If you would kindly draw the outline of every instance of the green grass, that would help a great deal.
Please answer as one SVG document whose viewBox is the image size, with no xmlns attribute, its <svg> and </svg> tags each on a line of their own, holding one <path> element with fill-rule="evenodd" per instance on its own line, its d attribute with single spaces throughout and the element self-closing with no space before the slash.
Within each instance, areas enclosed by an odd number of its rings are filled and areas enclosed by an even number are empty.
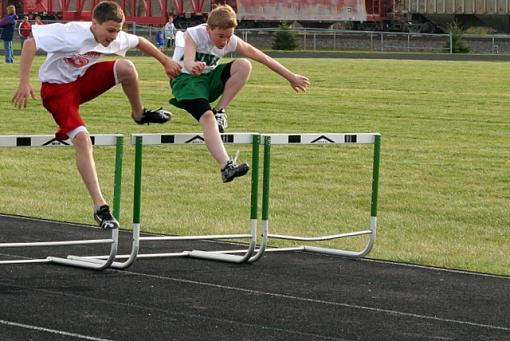
<svg viewBox="0 0 510 341">
<path fill-rule="evenodd" d="M 382 150 L 377 242 L 369 257 L 499 274 L 510 275 L 510 214 L 510 123 L 508 113 L 510 98 L 510 70 L 505 62 L 469 62 L 336 59 L 280 59 L 292 69 L 310 77 L 313 86 L 307 93 L 295 95 L 284 80 L 255 62 L 250 81 L 229 109 L 229 132 L 381 132 Z M 368 227 L 372 146 L 272 146 L 271 232 L 310 236 L 349 231 Z M 226 185 L 221 183 L 218 168 L 203 146 L 145 147 L 142 217 L 142 228 L 147 231 L 182 234 L 246 232 L 249 218 L 249 178 L 243 178 Z M 70 148 L 2 148 L 0 152 L 0 212 L 92 224 L 91 203 L 74 166 L 74 151 Z M 139 70 L 143 98 L 148 107 L 162 106 L 175 112 L 174 121 L 164 126 L 153 125 L 141 127 L 132 123 L 128 104 L 119 86 L 81 108 L 91 133 L 188 132 L 199 132 L 199 127 L 190 115 L 167 104 L 170 95 L 167 81 L 158 63 L 148 58 L 132 58 Z M 1 64 L 0 134 L 52 134 L 55 128 L 52 118 L 42 107 L 39 100 L 33 101 L 22 111 L 11 108 L 10 99 L 17 84 L 17 66 Z M 133 164 L 133 148 L 127 145 L 125 154 L 121 224 L 129 228 L 131 220 Z M 113 148 L 95 148 L 98 169 L 104 192 L 111 199 L 113 176 Z M 327 242 L 331 246 L 355 249 L 365 244 L 361 238 Z M 250 161 L 250 146 L 240 146 L 242 159 Z M 39 88 L 34 68 L 33 86 Z M 229 146 L 229 152 L 234 154 L 238 146 Z"/>
</svg>

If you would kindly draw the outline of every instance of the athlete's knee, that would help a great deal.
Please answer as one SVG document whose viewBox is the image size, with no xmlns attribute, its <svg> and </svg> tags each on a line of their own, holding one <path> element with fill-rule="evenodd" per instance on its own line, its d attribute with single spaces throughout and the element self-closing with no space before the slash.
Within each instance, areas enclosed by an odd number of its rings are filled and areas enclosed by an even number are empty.
<svg viewBox="0 0 510 341">
<path fill-rule="evenodd" d="M 213 111 L 209 110 L 203 114 L 200 118 L 199 122 L 201 126 L 204 133 L 205 142 L 209 145 L 209 143 L 211 140 L 211 134 L 215 133 L 219 133 L 218 126 L 218 124 L 215 117 Z"/>
<path fill-rule="evenodd" d="M 72 138 L 73 145 L 74 145 L 76 149 L 91 148 L 92 148 L 92 144 L 91 139 L 89 133 L 85 130 L 86 131 L 81 131 L 76 134 L 77 135 Z"/>
<path fill-rule="evenodd" d="M 212 110 L 206 110 L 200 117 L 199 122 L 203 124 L 207 124 L 216 121 L 213 113 Z"/>
<path fill-rule="evenodd" d="M 120 60 L 117 60 L 116 64 L 115 65 L 115 70 L 118 82 L 120 82 L 139 79 L 138 78 L 138 74 L 135 65 L 129 60 L 124 59 Z"/>
<path fill-rule="evenodd" d="M 214 115 L 212 111 L 213 110 L 208 110 L 202 114 L 199 120 L 199 122 L 204 130 L 209 129 L 212 127 L 218 126 Z"/>
<path fill-rule="evenodd" d="M 245 58 L 241 58 L 236 60 L 235 60 L 232 65 L 232 72 L 240 72 L 244 74 L 248 75 L 251 73 L 252 67 L 251 61 Z"/>
</svg>

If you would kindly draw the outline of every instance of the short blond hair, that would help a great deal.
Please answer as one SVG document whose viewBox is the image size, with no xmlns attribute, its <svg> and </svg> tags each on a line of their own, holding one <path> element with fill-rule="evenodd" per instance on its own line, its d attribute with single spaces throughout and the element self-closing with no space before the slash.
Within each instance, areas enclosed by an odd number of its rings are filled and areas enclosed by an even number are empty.
<svg viewBox="0 0 510 341">
<path fill-rule="evenodd" d="M 231 6 L 227 5 L 219 5 L 209 13 L 207 24 L 211 29 L 218 28 L 222 29 L 233 28 L 237 27 L 237 17 L 235 12 Z"/>
<path fill-rule="evenodd" d="M 16 7 L 14 5 L 10 5 L 6 7 L 7 13 L 10 14 L 16 13 Z"/>
</svg>

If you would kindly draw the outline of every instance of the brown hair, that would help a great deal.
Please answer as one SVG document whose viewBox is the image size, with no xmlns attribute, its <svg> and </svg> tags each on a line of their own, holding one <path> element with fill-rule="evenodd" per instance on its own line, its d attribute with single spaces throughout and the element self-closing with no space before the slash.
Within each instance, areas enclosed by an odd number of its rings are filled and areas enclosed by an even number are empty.
<svg viewBox="0 0 510 341">
<path fill-rule="evenodd" d="M 96 5 L 93 11 L 93 18 L 100 24 L 101 24 L 107 21 L 114 21 L 118 23 L 123 22 L 125 18 L 124 13 L 122 9 L 116 2 L 112 1 L 102 1 Z"/>
<path fill-rule="evenodd" d="M 235 12 L 230 5 L 221 5 L 213 9 L 209 14 L 207 22 L 208 25 L 211 29 L 218 28 L 224 29 L 237 27 L 237 17 Z"/>
</svg>

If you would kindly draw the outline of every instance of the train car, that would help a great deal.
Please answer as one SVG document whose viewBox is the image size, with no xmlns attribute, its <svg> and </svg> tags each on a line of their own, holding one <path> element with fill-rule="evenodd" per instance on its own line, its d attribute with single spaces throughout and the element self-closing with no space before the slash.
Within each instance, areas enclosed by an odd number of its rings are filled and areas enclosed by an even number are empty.
<svg viewBox="0 0 510 341">
<path fill-rule="evenodd" d="M 276 26 L 283 22 L 294 23 L 299 23 L 304 26 L 317 27 L 327 27 L 338 22 L 360 24 L 376 24 L 382 28 L 384 22 L 391 21 L 395 0 L 214 0 L 210 1 L 202 0 L 117 0 L 124 10 L 127 22 L 136 22 L 140 24 L 163 25 L 170 15 L 174 16 L 177 27 L 184 28 L 205 21 L 209 12 L 216 6 L 220 4 L 230 4 L 237 13 L 241 27 L 261 27 Z M 37 15 L 62 20 L 89 20 L 92 8 L 97 4 L 98 0 L 14 0 L 19 2 L 20 13 L 32 16 Z"/>
<path fill-rule="evenodd" d="M 124 10 L 127 22 L 140 24 L 162 26 L 170 15 L 174 17 L 176 26 L 182 29 L 205 21 L 209 12 L 218 4 L 230 4 L 236 12 L 240 23 L 240 28 L 274 27 L 283 22 L 300 24 L 305 27 L 324 28 L 337 24 L 336 26 L 361 30 L 381 30 L 406 31 L 410 29 L 422 32 L 439 32 L 438 28 L 445 30 L 448 24 L 455 20 L 467 26 L 492 26 L 497 32 L 510 32 L 510 0 L 337 0 L 116 0 Z M 0 0 L 3 9 L 9 4 L 15 4 L 20 15 L 28 15 L 32 18 L 37 14 L 46 19 L 69 20 L 90 20 L 92 9 L 99 0 Z"/>
<path fill-rule="evenodd" d="M 436 26 L 446 29 L 449 23 L 456 21 L 466 28 L 471 26 L 478 27 L 489 27 L 498 32 L 510 33 L 510 0 L 495 0 L 491 1 L 481 0 L 402 0 L 401 6 L 403 11 L 411 14 L 411 20 L 418 22 L 431 23 Z"/>
<path fill-rule="evenodd" d="M 330 24 L 343 21 L 354 21 L 363 22 L 367 21 L 367 15 L 364 0 L 328 0 L 306 1 L 282 0 L 239 0 L 237 7 L 237 14 L 240 22 L 263 23 L 298 22 L 303 25 L 312 24 Z"/>
<path fill-rule="evenodd" d="M 18 13 L 32 17 L 38 15 L 48 20 L 63 20 L 67 21 L 74 20 L 90 20 L 92 9 L 101 0 L 15 0 L 17 3 Z M 168 15 L 168 0 L 121 0 L 117 1 L 124 10 L 127 22 L 135 22 L 142 25 L 162 25 L 167 21 Z"/>
<path fill-rule="evenodd" d="M 212 2 L 214 6 L 218 4 L 229 4 L 236 10 L 241 27 L 260 27 L 275 26 L 283 22 L 294 23 L 298 23 L 306 27 L 328 27 L 337 23 L 342 23 L 361 25 L 371 25 L 374 27 L 384 28 L 384 22 L 392 19 L 396 0 L 279 0 L 218 0 Z"/>
</svg>

